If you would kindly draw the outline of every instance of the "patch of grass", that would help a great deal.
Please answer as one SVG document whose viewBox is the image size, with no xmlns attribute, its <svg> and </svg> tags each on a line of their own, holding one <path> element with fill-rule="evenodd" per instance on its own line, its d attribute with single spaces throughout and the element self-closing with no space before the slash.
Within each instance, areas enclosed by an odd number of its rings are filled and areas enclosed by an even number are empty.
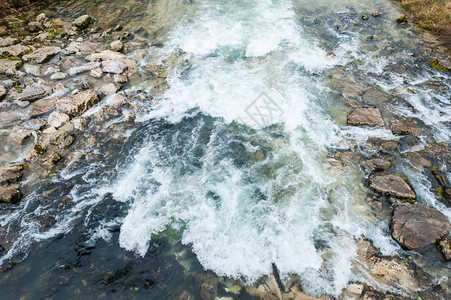
<svg viewBox="0 0 451 300">
<path fill-rule="evenodd" d="M 420 27 L 428 30 L 440 36 L 446 46 L 451 48 L 451 1 L 447 0 L 398 0 L 406 11 L 412 14 Z"/>
</svg>

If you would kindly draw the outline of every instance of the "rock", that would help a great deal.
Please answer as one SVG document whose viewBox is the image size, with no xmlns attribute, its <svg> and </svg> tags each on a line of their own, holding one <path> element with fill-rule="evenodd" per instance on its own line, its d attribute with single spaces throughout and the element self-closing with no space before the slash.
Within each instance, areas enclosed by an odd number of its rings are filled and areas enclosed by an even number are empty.
<svg viewBox="0 0 451 300">
<path fill-rule="evenodd" d="M 65 97 L 57 100 L 56 105 L 57 109 L 71 116 L 78 116 L 82 114 L 96 104 L 101 101 L 101 94 L 98 92 L 90 89 L 76 94 L 71 96 Z"/>
<path fill-rule="evenodd" d="M 37 131 L 42 129 L 46 124 L 47 123 L 45 120 L 37 119 L 31 119 L 21 124 L 22 129 L 23 128 L 29 130 Z"/>
<path fill-rule="evenodd" d="M 20 116 L 17 115 L 10 112 L 0 112 L 0 128 L 9 127 L 20 121 Z"/>
<path fill-rule="evenodd" d="M 66 78 L 67 77 L 67 73 L 61 72 L 57 72 L 53 74 L 50 78 L 52 80 L 62 80 Z"/>
<path fill-rule="evenodd" d="M 0 186 L 0 202 L 3 203 L 12 203 L 12 204 L 16 203 L 21 200 L 22 196 L 21 192 L 20 191 L 20 185 L 18 184 L 13 184 L 15 185 L 4 186 Z"/>
<path fill-rule="evenodd" d="M 26 142 L 28 138 L 32 135 L 32 131 L 31 130 L 23 129 L 24 128 L 14 127 L 10 133 L 7 138 L 8 143 L 14 146 L 20 146 Z"/>
<path fill-rule="evenodd" d="M 4 47 L 9 46 L 16 44 L 17 44 L 21 41 L 17 38 L 13 38 L 8 36 L 9 37 L 4 38 L 0 38 L 0 47 Z"/>
<path fill-rule="evenodd" d="M 53 74 L 60 71 L 60 68 L 56 66 L 48 66 L 45 70 L 43 74 L 45 76 L 52 74 Z"/>
<path fill-rule="evenodd" d="M 356 97 L 360 96 L 364 93 L 365 89 L 364 87 L 355 83 L 351 81 L 344 80 L 343 78 L 333 78 L 329 80 L 327 84 L 332 91 L 336 93 L 345 95 L 349 97 Z"/>
<path fill-rule="evenodd" d="M 79 66 L 77 66 L 70 68 L 68 72 L 70 76 L 74 76 L 74 75 L 78 74 L 95 69 L 100 67 L 100 63 L 98 62 L 92 62 Z"/>
<path fill-rule="evenodd" d="M 40 100 L 35 102 L 31 104 L 31 108 L 28 114 L 28 116 L 32 118 L 35 117 L 42 115 L 52 110 L 55 106 L 56 98 L 50 98 L 48 99 Z"/>
<path fill-rule="evenodd" d="M 408 20 L 407 16 L 403 14 L 400 14 L 397 18 L 397 23 L 400 24 L 407 24 Z"/>
<path fill-rule="evenodd" d="M 32 21 L 27 24 L 27 29 L 28 31 L 33 33 L 35 32 L 39 32 L 42 28 L 42 24 L 39 24 L 41 23 L 34 21 Z"/>
<path fill-rule="evenodd" d="M 118 107 L 124 102 L 125 98 L 123 94 L 123 92 L 122 92 L 120 93 L 119 93 L 113 97 L 108 105 L 112 106 L 113 107 Z"/>
<path fill-rule="evenodd" d="M 117 83 L 109 83 L 102 87 L 101 91 L 107 95 L 111 95 L 116 93 L 121 87 L 121 85 Z"/>
<path fill-rule="evenodd" d="M 445 61 L 439 60 L 441 61 L 438 61 L 437 66 L 440 68 L 448 70 L 446 71 L 451 71 L 451 61 Z"/>
<path fill-rule="evenodd" d="M 118 74 L 115 74 L 113 77 L 114 82 L 119 83 L 126 83 L 128 80 L 127 76 Z"/>
<path fill-rule="evenodd" d="M 376 88 L 371 88 L 373 89 L 366 90 L 363 94 L 362 99 L 366 104 L 375 105 L 379 104 L 383 104 L 390 101 L 390 98 L 388 94 Z"/>
<path fill-rule="evenodd" d="M 0 85 L 0 101 L 4 99 L 5 97 L 7 92 L 6 88 L 2 85 Z"/>
<path fill-rule="evenodd" d="M 125 58 L 124 54 L 117 52 L 116 52 L 109 50 L 105 50 L 99 53 L 95 53 L 87 56 L 84 58 L 89 61 L 101 61 L 122 59 Z"/>
<path fill-rule="evenodd" d="M 48 17 L 44 14 L 46 13 L 42 13 L 40 14 L 36 17 L 36 21 L 43 25 L 44 24 L 48 21 Z"/>
<path fill-rule="evenodd" d="M 373 177 L 370 181 L 370 187 L 381 193 L 391 195 L 402 198 L 416 199 L 416 194 L 404 180 L 404 179 L 397 175 L 382 175 Z"/>
<path fill-rule="evenodd" d="M 83 15 L 75 19 L 72 23 L 72 25 L 82 30 L 88 27 L 91 21 L 91 17 L 88 15 Z"/>
<path fill-rule="evenodd" d="M 439 243 L 438 245 L 441 252 L 446 261 L 451 261 L 451 240 L 449 239 L 442 239 Z"/>
<path fill-rule="evenodd" d="M 19 164 L 9 164 L 0 168 L 0 186 L 3 186 L 16 183 L 21 180 L 23 173 L 22 175 L 23 166 Z"/>
<path fill-rule="evenodd" d="M 392 219 L 392 236 L 403 248 L 411 250 L 418 249 L 428 245 L 436 243 L 439 239 L 446 235 L 451 230 L 451 226 L 447 217 L 437 210 L 418 202 L 414 203 L 415 204 L 403 203 L 395 208 Z"/>
<path fill-rule="evenodd" d="M 59 149 L 63 149 L 68 147 L 73 143 L 74 139 L 75 138 L 70 135 L 65 131 L 56 130 L 58 131 L 53 132 L 45 133 L 42 138 L 38 145 L 43 149 L 48 149 L 53 146 Z"/>
<path fill-rule="evenodd" d="M 41 67 L 39 65 L 25 64 L 24 67 L 24 71 L 29 74 L 36 76 L 41 76 Z"/>
<path fill-rule="evenodd" d="M 1 47 L 0 50 L 0 56 L 9 56 L 20 57 L 32 51 L 32 49 L 31 47 L 18 44 L 19 45 L 14 45 L 6 47 Z"/>
<path fill-rule="evenodd" d="M 49 116 L 47 121 L 49 125 L 54 127 L 57 128 L 61 127 L 62 126 L 71 119 L 70 118 L 67 114 L 57 111 L 53 111 Z"/>
<path fill-rule="evenodd" d="M 120 74 L 124 72 L 126 68 L 126 66 L 122 61 L 118 60 L 114 60 L 110 61 L 105 61 L 102 63 L 103 67 L 103 72 L 109 73 Z"/>
<path fill-rule="evenodd" d="M 116 52 L 120 52 L 123 48 L 123 45 L 121 41 L 119 40 L 115 40 L 117 41 L 113 41 L 110 45 L 111 50 Z"/>
<path fill-rule="evenodd" d="M 27 61 L 39 63 L 39 64 L 44 63 L 48 61 L 54 56 L 61 52 L 61 48 L 59 47 L 42 47 L 44 48 L 40 48 L 33 52 L 22 57 L 26 61 Z"/>
<path fill-rule="evenodd" d="M 101 68 L 98 68 L 91 70 L 90 75 L 93 77 L 98 78 L 102 77 L 103 72 Z"/>
<path fill-rule="evenodd" d="M 369 16 L 365 14 L 361 16 L 362 20 L 369 20 Z"/>
<path fill-rule="evenodd" d="M 422 129 L 418 121 L 414 118 L 410 118 L 402 117 L 404 118 L 395 119 L 392 123 L 391 127 L 391 131 L 395 134 L 403 135 L 407 135 L 411 134 L 420 135 L 422 134 Z"/>
<path fill-rule="evenodd" d="M 367 142 L 366 147 L 367 148 L 369 152 L 374 154 L 374 151 L 392 155 L 393 154 L 399 152 L 399 143 L 397 140 L 393 140 L 384 138 L 369 138 Z"/>
<path fill-rule="evenodd" d="M 71 56 L 67 57 L 66 57 L 61 60 L 61 67 L 65 70 L 67 70 L 77 65 L 78 60 L 75 58 Z"/>
<path fill-rule="evenodd" d="M 397 284 L 411 291 L 415 291 L 418 287 L 418 283 L 415 277 L 415 273 L 406 265 L 402 259 L 395 257 L 381 257 L 379 258 L 375 258 L 370 272 L 374 275 L 383 277 L 383 279 L 388 281 L 388 282 Z"/>
<path fill-rule="evenodd" d="M 0 60 L 0 74 L 8 74 L 6 73 L 10 70 L 15 70 L 19 69 L 22 65 L 22 61 L 20 60 L 1 59 Z"/>
<path fill-rule="evenodd" d="M 36 83 L 25 87 L 25 88 L 22 92 L 22 93 L 17 95 L 16 99 L 20 101 L 32 101 L 40 99 L 51 94 L 51 89 L 48 87 L 41 84 Z"/>
<path fill-rule="evenodd" d="M 373 127 L 378 127 L 385 126 L 385 124 L 380 112 L 379 108 L 356 108 L 352 113 L 348 115 L 347 119 L 347 123 L 350 125 L 367 125 Z"/>
<path fill-rule="evenodd" d="M 375 158 L 363 162 L 362 164 L 367 172 L 371 172 L 372 170 L 381 171 L 388 169 L 391 165 L 391 162 L 388 160 L 383 159 L 379 158 Z"/>
</svg>

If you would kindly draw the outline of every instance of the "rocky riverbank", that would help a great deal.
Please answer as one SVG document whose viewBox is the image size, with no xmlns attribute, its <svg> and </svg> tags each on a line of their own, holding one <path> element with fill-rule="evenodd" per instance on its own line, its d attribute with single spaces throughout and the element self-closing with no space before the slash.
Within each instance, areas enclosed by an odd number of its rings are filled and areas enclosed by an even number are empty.
<svg viewBox="0 0 451 300">
<path fill-rule="evenodd" d="M 18 17 L 10 16 L 1 20 L 0 37 L 0 124 L 2 144 L 0 155 L 0 201 L 12 209 L 40 180 L 51 178 L 72 162 L 81 159 L 96 161 L 87 150 L 97 149 L 106 141 L 123 141 L 126 129 L 132 126 L 135 114 L 151 105 L 154 96 L 161 95 L 167 87 L 168 68 L 174 57 L 158 65 L 149 64 L 139 67 L 139 63 L 146 55 L 143 40 L 135 37 L 136 32 L 126 32 L 119 23 L 107 28 L 96 28 L 96 16 L 82 15 L 69 20 L 49 17 L 41 13 Z M 383 256 L 367 239 L 358 240 L 358 257 L 353 268 L 366 270 L 370 276 L 367 282 L 353 282 L 342 292 L 343 298 L 384 299 L 407 299 L 418 297 L 422 299 L 434 299 L 448 295 L 450 288 L 448 282 L 432 283 L 426 262 L 443 263 L 451 259 L 450 224 L 448 218 L 436 209 L 417 201 L 417 189 L 397 167 L 406 160 L 419 169 L 427 171 L 438 201 L 447 207 L 451 206 L 451 187 L 441 167 L 451 163 L 448 145 L 434 142 L 430 128 L 419 118 L 398 116 L 392 112 L 393 107 L 403 102 L 399 95 L 413 92 L 408 90 L 399 90 L 388 93 L 376 87 L 370 87 L 358 80 L 352 81 L 347 78 L 345 68 L 336 68 L 331 73 L 327 83 L 332 92 L 348 105 L 349 113 L 339 122 L 362 128 L 385 128 L 397 137 L 389 140 L 372 136 L 361 145 L 353 135 L 330 158 L 331 167 L 338 168 L 359 167 L 364 175 L 364 183 L 370 190 L 368 200 L 379 218 L 391 223 L 391 236 L 406 250 L 413 251 L 391 257 Z M 266 299 L 317 299 L 302 292 L 302 286 L 295 280 L 281 284 L 275 269 L 274 275 L 258 280 L 254 285 L 246 287 L 246 292 L 254 297 Z M 2 251 L 8 251 L 14 233 L 2 228 L 0 241 Z M 152 80 L 151 92 L 129 89 L 133 81 Z M 378 291 L 371 286 L 378 283 L 394 286 L 403 291 L 404 295 Z M 202 287 L 202 296 L 207 299 L 216 297 L 216 286 L 206 282 Z M 444 86 L 439 80 L 420 83 L 437 91 Z M 426 146 L 414 148 L 423 136 L 427 136 Z M 446 58 L 438 60 L 442 72 L 446 72 Z M 38 221 L 43 226 L 48 226 L 53 220 L 43 218 Z M 242 288 L 229 283 L 229 291 Z M 393 67 L 400 73 L 407 72 L 398 65 Z M 5 265 L 2 270 L 8 269 L 12 265 Z M 404 151 L 411 148 L 416 151 Z"/>
</svg>

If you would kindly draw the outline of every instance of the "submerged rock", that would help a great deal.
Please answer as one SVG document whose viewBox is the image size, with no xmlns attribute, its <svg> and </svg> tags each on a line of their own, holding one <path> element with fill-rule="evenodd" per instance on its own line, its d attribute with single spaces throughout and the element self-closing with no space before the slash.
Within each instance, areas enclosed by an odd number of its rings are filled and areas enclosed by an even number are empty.
<svg viewBox="0 0 451 300">
<path fill-rule="evenodd" d="M 368 90 L 366 90 L 363 94 L 362 99 L 364 103 L 372 105 L 384 104 L 390 101 L 390 96 L 386 93 L 376 88 L 372 88 Z"/>
<path fill-rule="evenodd" d="M 391 165 L 391 161 L 389 160 L 379 158 L 375 158 L 373 159 L 367 160 L 362 163 L 363 167 L 365 168 L 366 172 L 370 172 L 374 170 L 377 171 L 382 171 L 388 169 Z"/>
<path fill-rule="evenodd" d="M 385 126 L 385 124 L 381 114 L 379 108 L 371 108 L 367 107 L 369 108 L 358 108 L 348 115 L 347 119 L 347 123 L 350 125 L 367 125 L 373 127 L 378 127 Z"/>
<path fill-rule="evenodd" d="M 398 118 L 400 119 L 396 119 L 392 122 L 391 129 L 391 130 L 394 134 L 407 135 L 411 134 L 420 135 L 422 134 L 422 129 L 418 121 L 414 118 Z"/>
<path fill-rule="evenodd" d="M 415 199 L 416 195 L 415 193 L 406 182 L 404 179 L 397 175 L 382 175 L 373 177 L 370 181 L 370 187 L 381 193 L 391 195 L 402 198 L 406 198 Z"/>
<path fill-rule="evenodd" d="M 97 91 L 91 90 L 85 90 L 87 91 L 80 92 L 74 95 L 62 98 L 56 101 L 56 105 L 57 109 L 71 116 L 78 116 L 82 114 L 96 104 L 101 101 L 101 93 Z"/>
<path fill-rule="evenodd" d="M 403 203 L 395 208 L 392 219 L 392 236 L 400 245 L 407 249 L 411 250 L 418 249 L 431 244 L 434 244 L 451 230 L 451 226 L 446 216 L 434 208 L 428 206 L 418 202 L 414 203 L 415 204 Z"/>
</svg>

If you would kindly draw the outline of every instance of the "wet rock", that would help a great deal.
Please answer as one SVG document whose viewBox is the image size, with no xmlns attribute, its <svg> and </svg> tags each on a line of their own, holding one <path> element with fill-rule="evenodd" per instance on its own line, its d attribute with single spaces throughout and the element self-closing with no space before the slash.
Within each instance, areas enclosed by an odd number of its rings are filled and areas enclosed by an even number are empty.
<svg viewBox="0 0 451 300">
<path fill-rule="evenodd" d="M 373 159 L 367 160 L 362 163 L 362 164 L 364 167 L 366 172 L 368 173 L 374 170 L 377 171 L 382 171 L 388 169 L 391 165 L 391 161 L 389 160 L 379 158 L 375 158 Z"/>
<path fill-rule="evenodd" d="M 328 85 L 330 89 L 334 92 L 350 97 L 356 97 L 360 96 L 364 93 L 365 89 L 364 87 L 353 82 L 342 78 L 333 78 L 328 81 Z"/>
<path fill-rule="evenodd" d="M 383 277 L 384 280 L 387 280 L 391 283 L 395 283 L 400 286 L 409 290 L 413 291 L 418 288 L 418 283 L 416 279 L 413 271 L 409 269 L 408 265 L 405 264 L 403 260 L 397 257 L 381 257 L 374 259 L 373 265 L 370 271 L 374 275 Z"/>
<path fill-rule="evenodd" d="M 92 18 L 88 15 L 83 15 L 75 19 L 72 23 L 72 25 L 82 30 L 88 27 L 90 23 Z"/>
<path fill-rule="evenodd" d="M 101 91 L 107 95 L 111 95 L 116 93 L 121 87 L 121 85 L 117 83 L 111 83 L 104 85 L 101 90 Z"/>
<path fill-rule="evenodd" d="M 102 63 L 103 67 L 103 72 L 108 73 L 120 74 L 124 72 L 126 68 L 126 66 L 122 61 L 118 60 L 115 60 L 111 61 L 105 61 Z"/>
<path fill-rule="evenodd" d="M 29 74 L 36 76 L 41 76 L 41 67 L 39 65 L 25 64 L 24 67 L 24 71 Z"/>
<path fill-rule="evenodd" d="M 20 101 L 32 101 L 40 99 L 51 94 L 51 89 L 47 86 L 40 84 L 36 83 L 25 87 L 25 89 L 21 92 L 23 93 L 16 95 L 16 99 Z"/>
<path fill-rule="evenodd" d="M 352 113 L 348 115 L 347 119 L 347 123 L 350 125 L 367 125 L 372 127 L 376 127 L 385 126 L 385 124 L 381 114 L 379 108 L 356 108 Z"/>
<path fill-rule="evenodd" d="M 22 197 L 22 195 L 20 191 L 20 185 L 18 184 L 13 184 L 15 185 L 4 186 L 0 186 L 0 202 L 3 203 L 11 203 L 13 204 L 19 202 Z"/>
<path fill-rule="evenodd" d="M 19 45 L 14 45 L 0 48 L 0 56 L 7 56 L 20 57 L 32 51 L 32 49 L 31 47 L 18 44 Z"/>
<path fill-rule="evenodd" d="M 33 33 L 38 32 L 42 29 L 42 25 L 38 22 L 34 21 L 32 21 L 27 24 L 27 29 L 28 31 Z"/>
<path fill-rule="evenodd" d="M 77 65 L 78 60 L 75 58 L 71 56 L 67 57 L 66 57 L 61 60 L 61 67 L 65 70 L 67 70 Z"/>
<path fill-rule="evenodd" d="M 0 38 L 0 47 L 5 47 L 13 45 L 18 43 L 21 41 L 17 38 L 7 37 L 3 38 Z"/>
<path fill-rule="evenodd" d="M 408 20 L 407 16 L 403 14 L 400 14 L 397 18 L 396 20 L 398 24 L 407 24 Z"/>
<path fill-rule="evenodd" d="M 362 20 L 369 20 L 369 16 L 365 14 L 361 16 Z"/>
<path fill-rule="evenodd" d="M 19 69 L 22 65 L 22 61 L 20 60 L 1 59 L 0 60 L 0 74 L 7 74 L 7 72 L 11 70 L 15 70 Z"/>
<path fill-rule="evenodd" d="M 102 77 L 103 73 L 102 69 L 101 68 L 97 68 L 92 70 L 91 69 L 90 76 L 97 78 L 98 78 Z"/>
<path fill-rule="evenodd" d="M 7 92 L 6 88 L 2 85 L 0 85 L 0 101 L 4 99 L 5 97 Z"/>
<path fill-rule="evenodd" d="M 119 40 L 115 40 L 117 41 L 113 41 L 110 45 L 111 50 L 114 51 L 119 52 L 123 49 L 123 45 L 121 41 Z"/>
<path fill-rule="evenodd" d="M 119 107 L 124 101 L 125 99 L 125 95 L 124 97 L 123 92 L 119 93 L 113 97 L 108 105 L 111 106 L 115 107 Z"/>
<path fill-rule="evenodd" d="M 67 73 L 61 72 L 57 72 L 53 74 L 50 78 L 52 80 L 62 80 L 66 78 L 67 77 Z"/>
<path fill-rule="evenodd" d="M 60 71 L 60 68 L 56 66 L 48 66 L 43 73 L 44 76 L 51 75 L 49 74 L 53 74 Z"/>
<path fill-rule="evenodd" d="M 373 177 L 370 181 L 370 187 L 379 192 L 402 198 L 416 199 L 416 195 L 414 191 L 410 187 L 403 178 L 397 175 L 382 175 Z"/>
<path fill-rule="evenodd" d="M 95 69 L 100 67 L 100 63 L 98 62 L 92 62 L 79 66 L 71 67 L 68 72 L 70 76 L 74 76 L 74 75 L 78 74 Z"/>
<path fill-rule="evenodd" d="M 126 83 L 128 80 L 127 76 L 118 74 L 115 74 L 113 77 L 114 82 L 119 83 Z"/>
<path fill-rule="evenodd" d="M 45 114 L 50 111 L 55 107 L 56 98 L 51 98 L 47 99 L 41 100 L 31 103 L 31 108 L 28 114 L 28 116 L 32 118 L 35 117 Z"/>
<path fill-rule="evenodd" d="M 74 95 L 62 98 L 56 101 L 56 105 L 57 109 L 71 116 L 78 116 L 82 114 L 96 104 L 101 101 L 101 95 L 99 92 L 92 90 L 85 90 L 87 91 L 80 92 Z"/>
<path fill-rule="evenodd" d="M 420 135 L 422 134 L 422 126 L 420 126 L 418 121 L 414 118 L 407 118 L 403 118 L 395 119 L 392 123 L 391 127 L 391 131 L 395 134 L 403 135 L 407 135 L 411 134 Z"/>
<path fill-rule="evenodd" d="M 15 146 L 20 146 L 26 142 L 28 138 L 32 135 L 33 131 L 18 127 L 16 127 L 12 129 L 7 138 L 8 143 Z"/>
<path fill-rule="evenodd" d="M 40 23 L 40 24 L 44 24 L 49 20 L 47 16 L 46 17 L 45 13 L 43 13 L 39 14 L 36 18 L 36 21 Z"/>
<path fill-rule="evenodd" d="M 109 50 L 105 50 L 99 53 L 95 53 L 87 56 L 84 58 L 89 61 L 111 61 L 125 58 L 124 54 L 117 52 L 116 52 Z"/>
<path fill-rule="evenodd" d="M 24 56 L 23 57 L 24 60 L 41 64 L 42 63 L 48 62 L 51 58 L 61 52 L 61 48 L 57 47 L 42 47 L 44 48 L 40 48 L 33 52 Z"/>
<path fill-rule="evenodd" d="M 451 240 L 446 238 L 444 239 L 442 239 L 438 244 L 440 250 L 442 254 L 446 261 L 451 261 Z"/>
<path fill-rule="evenodd" d="M 372 88 L 368 90 L 366 90 L 363 94 L 362 99 L 364 103 L 372 105 L 382 104 L 386 103 L 390 101 L 390 96 L 386 93 L 376 88 Z"/>
<path fill-rule="evenodd" d="M 395 208 L 392 219 L 392 236 L 402 247 L 411 250 L 421 248 L 428 245 L 436 243 L 439 239 L 448 234 L 451 229 L 451 226 L 447 217 L 434 208 L 430 207 L 418 202 L 414 203 L 415 204 L 403 203 Z"/>
<path fill-rule="evenodd" d="M 61 127 L 62 126 L 71 119 L 70 118 L 67 114 L 57 111 L 53 111 L 49 116 L 47 121 L 49 125 L 54 127 L 57 128 Z"/>
<path fill-rule="evenodd" d="M 9 164 L 0 168 L 0 186 L 5 186 L 16 183 L 20 181 L 22 177 L 23 166 L 19 164 Z"/>
<path fill-rule="evenodd" d="M 57 130 L 57 131 L 44 134 L 41 140 L 38 144 L 41 148 L 46 150 L 53 146 L 59 149 L 64 149 L 68 147 L 73 143 L 74 139 L 75 138 L 65 131 Z"/>
<path fill-rule="evenodd" d="M 446 61 L 440 60 L 439 62 L 438 60 L 437 66 L 440 68 L 444 69 L 448 71 L 451 71 L 451 61 Z"/>
<path fill-rule="evenodd" d="M 0 112 L 0 128 L 7 127 L 12 125 L 20 120 L 20 116 L 14 114 L 9 112 Z"/>
<path fill-rule="evenodd" d="M 21 124 L 21 127 L 28 130 L 32 130 L 35 131 L 40 130 L 45 126 L 47 122 L 45 120 L 37 119 L 30 119 Z"/>
</svg>

